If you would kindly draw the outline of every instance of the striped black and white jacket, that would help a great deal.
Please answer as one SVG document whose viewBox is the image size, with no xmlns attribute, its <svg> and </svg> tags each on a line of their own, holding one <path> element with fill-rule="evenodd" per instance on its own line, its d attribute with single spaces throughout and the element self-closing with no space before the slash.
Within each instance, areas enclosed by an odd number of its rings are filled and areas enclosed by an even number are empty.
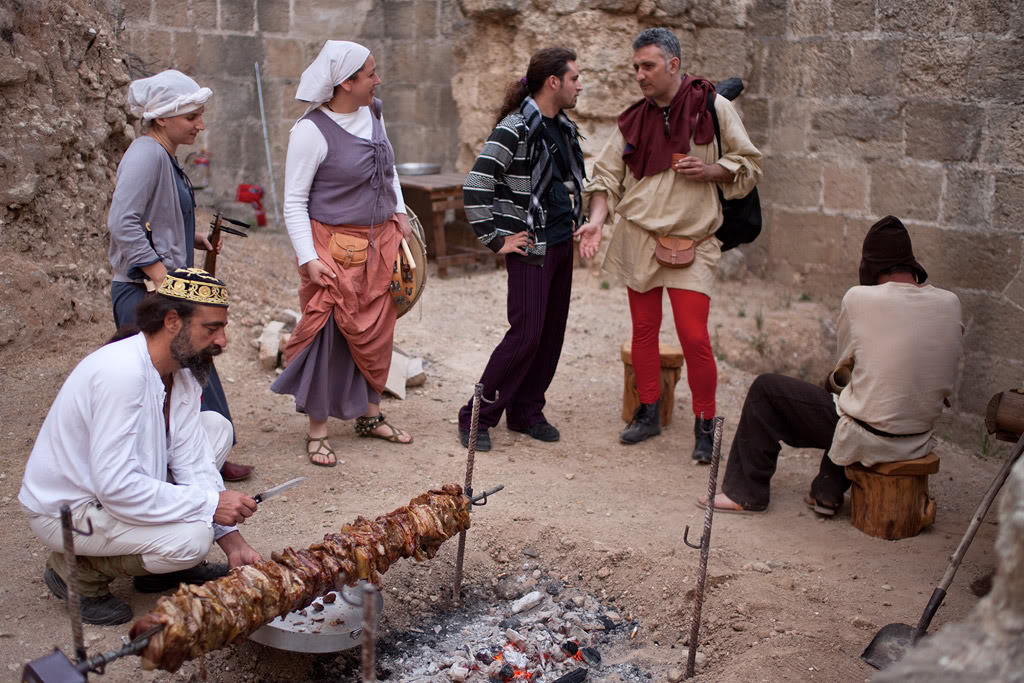
<svg viewBox="0 0 1024 683">
<path fill-rule="evenodd" d="M 506 116 L 492 131 L 464 184 L 464 206 L 467 217 L 478 239 L 495 253 L 503 246 L 505 237 L 526 230 L 534 242 L 527 250 L 527 262 L 542 263 L 546 250 L 546 208 L 542 200 L 546 195 L 552 176 L 552 156 L 543 140 L 542 116 L 531 96 L 527 97 L 519 109 Z M 573 185 L 571 189 L 577 227 L 584 223 L 582 212 L 582 190 L 585 173 L 577 126 L 561 111 L 556 120 L 568 144 Z"/>
</svg>

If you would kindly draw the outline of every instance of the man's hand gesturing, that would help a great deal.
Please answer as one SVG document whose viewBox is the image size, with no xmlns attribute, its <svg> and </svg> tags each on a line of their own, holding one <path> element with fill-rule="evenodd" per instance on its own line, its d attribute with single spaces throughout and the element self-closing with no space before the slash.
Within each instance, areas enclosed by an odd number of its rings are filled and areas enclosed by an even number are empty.
<svg viewBox="0 0 1024 683">
<path fill-rule="evenodd" d="M 237 491 L 227 490 L 220 492 L 218 505 L 214 515 L 214 522 L 223 526 L 231 526 L 242 523 L 256 512 L 258 505 L 254 499 L 247 495 Z"/>
<path fill-rule="evenodd" d="M 590 222 L 580 227 L 574 234 L 575 239 L 579 241 L 580 245 L 580 256 L 586 260 L 592 260 L 597 254 L 599 250 L 602 234 L 602 226 L 594 222 Z"/>
</svg>

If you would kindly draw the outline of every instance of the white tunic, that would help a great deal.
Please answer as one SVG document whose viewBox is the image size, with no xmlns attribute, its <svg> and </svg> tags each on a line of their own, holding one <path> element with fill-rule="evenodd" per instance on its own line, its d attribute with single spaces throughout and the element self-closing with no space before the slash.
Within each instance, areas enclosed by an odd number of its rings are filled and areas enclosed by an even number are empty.
<svg viewBox="0 0 1024 683">
<path fill-rule="evenodd" d="M 213 524 L 213 518 L 224 484 L 215 465 L 213 451 L 200 419 L 200 386 L 188 369 L 175 372 L 170 403 L 170 431 L 166 433 L 163 411 L 165 386 L 149 355 L 145 335 L 141 334 L 100 348 L 81 361 L 65 381 L 44 422 L 27 463 L 19 500 L 30 513 L 59 518 L 61 505 L 67 503 L 73 509 L 96 500 L 115 518 L 127 523 L 145 525 L 200 521 L 213 526 L 216 539 L 236 529 Z M 176 484 L 167 482 L 169 473 Z"/>
<path fill-rule="evenodd" d="M 955 293 L 929 285 L 889 282 L 881 285 L 852 287 L 844 296 L 838 325 L 839 359 L 836 367 L 849 373 L 849 382 L 835 398 L 839 418 L 828 457 L 839 466 L 859 462 L 865 465 L 921 458 L 934 447 L 933 428 L 943 409 L 943 401 L 952 394 L 956 381 L 962 342 L 961 305 Z M 913 434 L 917 436 L 891 437 L 873 434 L 859 425 L 853 417 L 890 434 Z"/>
<path fill-rule="evenodd" d="M 308 210 L 309 191 L 318 167 L 326 158 L 328 151 L 327 141 L 313 122 L 307 119 L 299 120 L 291 131 L 286 160 L 284 204 L 284 217 L 288 233 L 300 265 L 318 258 L 313 244 L 312 231 Z M 338 114 L 322 106 L 320 110 L 350 134 L 368 140 L 372 137 L 372 115 L 369 106 L 364 106 L 351 113 Z M 393 184 L 397 201 L 395 213 L 406 213 L 399 177 L 395 170 Z"/>
</svg>

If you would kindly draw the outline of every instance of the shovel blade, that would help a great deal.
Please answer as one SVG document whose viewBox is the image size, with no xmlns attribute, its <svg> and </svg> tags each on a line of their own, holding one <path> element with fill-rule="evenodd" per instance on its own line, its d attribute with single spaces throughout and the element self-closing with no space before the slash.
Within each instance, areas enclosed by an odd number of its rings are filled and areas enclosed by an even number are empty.
<svg viewBox="0 0 1024 683">
<path fill-rule="evenodd" d="M 874 668 L 881 670 L 900 660 L 908 649 L 913 648 L 916 628 L 907 624 L 899 623 L 891 623 L 881 628 L 862 654 L 861 658 Z"/>
</svg>

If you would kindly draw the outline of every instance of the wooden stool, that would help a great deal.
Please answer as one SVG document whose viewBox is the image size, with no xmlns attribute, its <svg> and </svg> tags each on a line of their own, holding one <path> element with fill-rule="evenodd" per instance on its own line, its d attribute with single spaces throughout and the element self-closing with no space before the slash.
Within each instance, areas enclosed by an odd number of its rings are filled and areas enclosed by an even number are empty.
<svg viewBox="0 0 1024 683">
<path fill-rule="evenodd" d="M 915 536 L 922 530 L 934 522 L 936 509 L 935 502 L 928 494 L 928 475 L 938 472 L 940 459 L 932 452 L 923 457 L 911 460 L 881 463 L 868 467 L 856 463 L 845 467 L 846 476 L 852 481 L 851 504 L 851 523 L 866 534 L 891 540 Z"/>
<path fill-rule="evenodd" d="M 659 343 L 660 367 L 659 391 L 660 395 L 660 423 L 663 427 L 670 424 L 674 406 L 674 390 L 681 376 L 684 357 L 680 347 Z M 640 402 L 631 355 L 631 340 L 622 344 L 621 356 L 624 366 L 623 419 L 626 423 L 631 422 Z"/>
</svg>

